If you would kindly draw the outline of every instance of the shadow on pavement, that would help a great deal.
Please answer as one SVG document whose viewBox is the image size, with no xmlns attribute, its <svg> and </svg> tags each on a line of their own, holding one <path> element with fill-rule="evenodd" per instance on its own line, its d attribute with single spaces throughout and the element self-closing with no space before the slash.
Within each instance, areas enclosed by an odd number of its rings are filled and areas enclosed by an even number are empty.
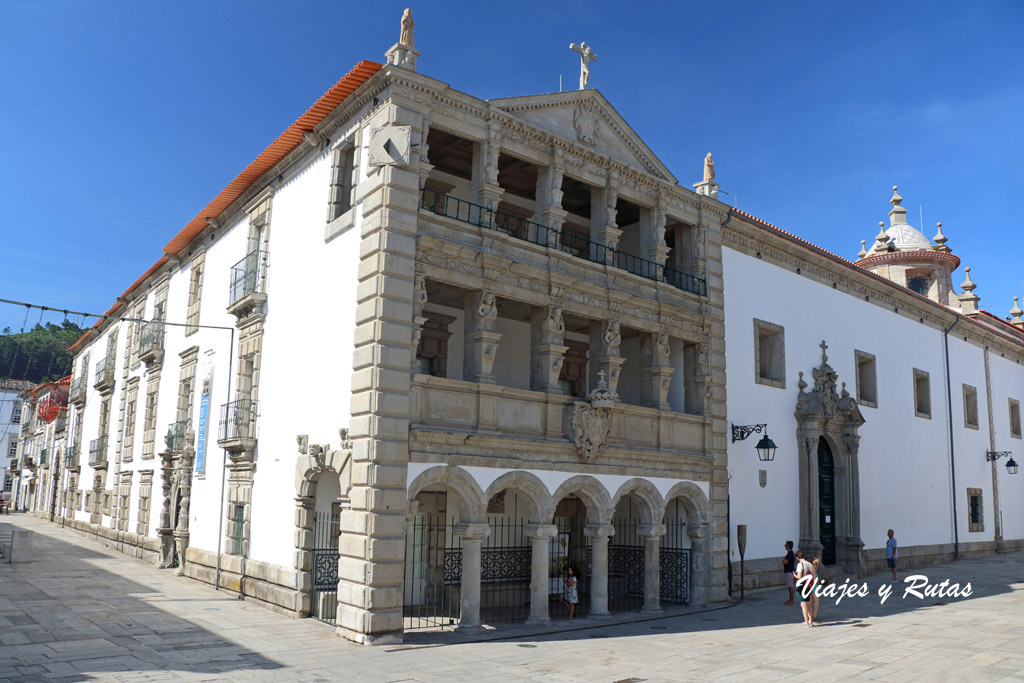
<svg viewBox="0 0 1024 683">
<path fill-rule="evenodd" d="M 121 560 L 37 532 L 34 536 L 34 561 L 22 564 L 0 564 L 0 681 L 40 680 L 83 681 L 102 673 L 133 671 L 167 671 L 217 674 L 282 668 L 280 664 L 217 635 L 199 625 L 166 612 L 155 603 L 165 598 L 160 591 L 101 568 L 97 561 Z M 196 601 L 196 622 L 215 618 L 223 598 L 213 597 L 206 601 Z M 0 534 L 10 533 L 12 526 L 0 522 Z"/>
</svg>

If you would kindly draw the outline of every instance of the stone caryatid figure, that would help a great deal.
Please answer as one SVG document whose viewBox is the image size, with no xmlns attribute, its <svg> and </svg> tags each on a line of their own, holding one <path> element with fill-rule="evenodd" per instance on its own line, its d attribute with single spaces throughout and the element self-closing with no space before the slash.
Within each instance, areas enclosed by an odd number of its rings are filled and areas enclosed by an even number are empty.
<svg viewBox="0 0 1024 683">
<path fill-rule="evenodd" d="M 399 43 L 406 46 L 414 47 L 414 29 L 415 23 L 412 16 L 411 9 L 406 8 L 401 19 L 401 30 Z"/>
<path fill-rule="evenodd" d="M 492 292 L 485 292 L 480 293 L 477 309 L 477 313 L 478 319 L 476 329 L 483 331 L 493 331 L 494 326 L 494 322 L 497 316 L 497 312 L 495 296 Z"/>
<path fill-rule="evenodd" d="M 703 182 L 709 182 L 713 181 L 715 177 L 714 164 L 712 157 L 712 153 L 708 152 L 704 161 Z"/>
<path fill-rule="evenodd" d="M 587 44 L 586 42 L 582 42 L 578 47 L 575 43 L 570 43 L 570 49 L 580 54 L 581 62 L 580 85 L 579 90 L 587 89 L 590 75 L 589 62 L 597 59 L 597 56 Z"/>
</svg>

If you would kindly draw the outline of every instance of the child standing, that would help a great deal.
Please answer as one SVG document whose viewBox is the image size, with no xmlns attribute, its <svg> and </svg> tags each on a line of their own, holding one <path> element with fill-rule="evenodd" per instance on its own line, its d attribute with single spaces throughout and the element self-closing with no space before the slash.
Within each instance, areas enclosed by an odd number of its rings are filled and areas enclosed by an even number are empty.
<svg viewBox="0 0 1024 683">
<path fill-rule="evenodd" d="M 578 602 L 577 581 L 575 566 L 571 565 L 567 568 L 567 572 L 563 579 L 564 589 L 559 601 L 569 609 L 569 618 L 574 619 L 575 606 Z"/>
</svg>

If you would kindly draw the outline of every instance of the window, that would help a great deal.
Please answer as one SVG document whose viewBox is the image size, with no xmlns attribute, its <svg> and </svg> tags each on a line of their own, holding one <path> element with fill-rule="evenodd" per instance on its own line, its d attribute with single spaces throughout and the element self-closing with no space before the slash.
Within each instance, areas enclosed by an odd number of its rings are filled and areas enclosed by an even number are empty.
<svg viewBox="0 0 1024 683">
<path fill-rule="evenodd" d="M 1012 438 L 1022 439 L 1020 401 L 1010 397 L 1009 402 L 1010 432 Z"/>
<path fill-rule="evenodd" d="M 755 372 L 755 382 L 761 384 L 785 389 L 785 370 L 784 327 L 754 318 Z"/>
<path fill-rule="evenodd" d="M 915 413 L 917 417 L 931 419 L 930 386 L 930 377 L 928 372 L 913 368 L 914 386 Z"/>
<path fill-rule="evenodd" d="M 138 366 L 139 362 L 138 354 L 140 337 L 143 323 L 140 322 L 144 314 L 145 308 L 145 297 L 136 302 L 129 314 L 133 321 L 131 324 L 131 332 L 129 335 L 129 350 L 130 364 L 133 368 Z"/>
<path fill-rule="evenodd" d="M 923 296 L 927 296 L 929 289 L 929 279 L 925 276 L 911 276 L 907 278 L 907 288 L 914 292 Z"/>
<path fill-rule="evenodd" d="M 12 409 L 11 424 L 20 424 L 21 422 L 22 405 L 21 402 L 14 402 Z"/>
<path fill-rule="evenodd" d="M 874 408 L 878 408 L 876 359 L 874 355 L 864 352 L 855 349 L 855 360 L 857 371 L 856 377 L 857 385 L 857 400 L 859 405 Z"/>
<path fill-rule="evenodd" d="M 203 276 L 205 268 L 205 252 L 196 256 L 191 263 L 191 272 L 188 301 L 188 308 L 186 321 L 187 325 L 185 332 L 186 336 L 193 334 L 197 331 L 200 317 L 200 304 L 202 289 Z"/>
<path fill-rule="evenodd" d="M 138 392 L 137 379 L 135 384 L 129 388 L 128 400 L 125 409 L 122 445 L 122 461 L 131 461 L 133 453 L 136 411 Z"/>
<path fill-rule="evenodd" d="M 350 144 L 343 147 L 339 147 L 333 150 L 331 180 L 327 221 L 329 223 L 338 218 L 351 209 L 354 183 L 353 178 L 355 170 L 355 148 Z"/>
<path fill-rule="evenodd" d="M 417 356 L 417 373 L 427 375 L 433 375 L 432 368 L 432 359 L 421 356 Z"/>
<path fill-rule="evenodd" d="M 984 531 L 983 512 L 983 499 L 981 489 L 973 488 L 967 488 L 967 494 L 968 498 L 969 532 L 979 532 Z"/>
<path fill-rule="evenodd" d="M 13 478 L 11 474 L 5 473 L 3 485 L 3 490 L 6 492 L 11 492 L 13 485 Z"/>
<path fill-rule="evenodd" d="M 978 430 L 979 429 L 977 388 L 963 383 L 964 424 L 966 428 Z"/>
<path fill-rule="evenodd" d="M 244 533 L 245 525 L 245 505 L 236 504 L 232 510 L 230 538 L 231 544 L 229 554 L 243 555 L 245 537 Z"/>
<path fill-rule="evenodd" d="M 13 458 L 17 456 L 17 441 L 15 437 L 11 437 L 9 441 L 8 448 L 8 457 Z"/>
<path fill-rule="evenodd" d="M 154 305 L 153 309 L 152 320 L 162 321 L 166 321 L 166 312 L 168 292 L 168 285 L 165 283 L 158 288 L 155 297 Z"/>
<path fill-rule="evenodd" d="M 142 456 L 145 459 L 154 457 L 156 433 L 156 413 L 157 403 L 158 379 L 153 379 L 148 383 L 145 402 L 144 425 L 144 436 Z"/>
</svg>

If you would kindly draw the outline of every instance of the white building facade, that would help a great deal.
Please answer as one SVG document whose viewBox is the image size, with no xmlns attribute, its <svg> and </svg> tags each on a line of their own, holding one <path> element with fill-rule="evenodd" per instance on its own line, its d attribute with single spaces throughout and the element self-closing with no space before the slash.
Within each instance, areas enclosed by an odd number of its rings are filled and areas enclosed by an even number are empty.
<svg viewBox="0 0 1024 683">
<path fill-rule="evenodd" d="M 163 255 L 77 345 L 69 395 L 70 427 L 57 518 L 122 550 L 286 613 L 320 618 L 359 643 L 395 642 L 411 629 L 551 620 L 567 566 L 579 570 L 580 611 L 598 620 L 615 611 L 659 612 L 676 604 L 706 604 L 728 600 L 737 524 L 746 524 L 750 586 L 782 582 L 777 556 L 787 537 L 853 572 L 873 568 L 887 527 L 907 527 L 903 551 L 923 562 L 961 552 L 981 553 L 1020 545 L 1024 532 L 1014 478 L 985 454 L 1019 447 L 1023 338 L 1018 326 L 939 304 L 719 203 L 713 178 L 684 188 L 602 96 L 594 90 L 483 101 L 417 72 L 412 37 L 389 50 L 387 66 L 363 62 L 331 89 L 165 247 Z M 767 424 L 780 455 L 757 466 L 752 442 L 731 442 L 730 422 Z M 974 388 L 976 428 L 947 418 L 943 393 L 946 339 L 955 413 L 963 384 Z M 918 370 L 930 378 L 928 416 L 916 416 L 912 389 L 925 387 Z M 874 408 L 860 401 L 857 375 L 874 379 Z M 821 502 L 821 476 L 832 476 L 831 499 Z M 952 516 L 953 499 L 975 511 Z M 819 442 L 832 451 L 819 467 Z"/>
</svg>

